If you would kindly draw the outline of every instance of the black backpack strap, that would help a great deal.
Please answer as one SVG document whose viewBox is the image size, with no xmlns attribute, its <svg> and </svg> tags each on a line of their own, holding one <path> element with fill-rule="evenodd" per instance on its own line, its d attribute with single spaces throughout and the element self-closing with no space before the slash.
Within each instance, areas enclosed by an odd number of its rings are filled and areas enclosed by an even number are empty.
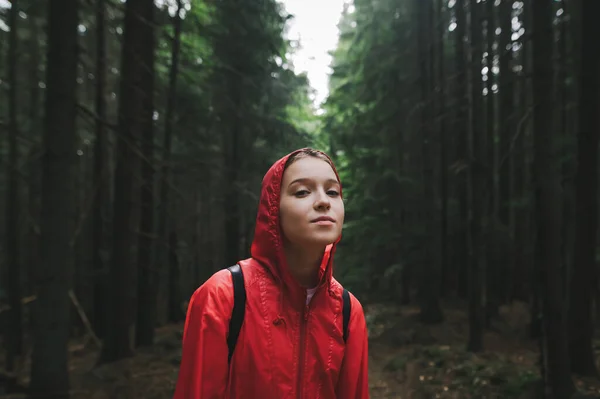
<svg viewBox="0 0 600 399">
<path fill-rule="evenodd" d="M 342 300 L 343 298 L 343 338 L 345 343 L 347 341 L 348 333 L 348 328 L 351 312 L 351 303 L 350 296 L 349 292 L 345 289 L 343 289 Z"/>
<path fill-rule="evenodd" d="M 229 331 L 227 339 L 228 349 L 229 347 L 228 360 L 230 362 L 232 357 L 243 322 L 245 312 L 246 294 L 242 270 L 239 264 L 228 267 L 232 277 L 234 292 L 234 304 L 229 325 Z"/>
</svg>

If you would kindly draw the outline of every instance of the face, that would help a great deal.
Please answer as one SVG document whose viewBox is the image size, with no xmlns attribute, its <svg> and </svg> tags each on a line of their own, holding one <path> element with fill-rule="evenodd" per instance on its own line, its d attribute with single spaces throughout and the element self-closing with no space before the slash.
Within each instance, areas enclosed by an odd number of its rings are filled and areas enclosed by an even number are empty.
<svg viewBox="0 0 600 399">
<path fill-rule="evenodd" d="M 344 206 L 340 193 L 340 185 L 332 168 L 326 161 L 315 157 L 305 157 L 295 161 L 284 172 L 281 189 L 280 216 L 281 227 L 286 240 L 293 245 L 310 248 L 323 247 L 336 241 L 341 233 L 344 217 Z"/>
</svg>

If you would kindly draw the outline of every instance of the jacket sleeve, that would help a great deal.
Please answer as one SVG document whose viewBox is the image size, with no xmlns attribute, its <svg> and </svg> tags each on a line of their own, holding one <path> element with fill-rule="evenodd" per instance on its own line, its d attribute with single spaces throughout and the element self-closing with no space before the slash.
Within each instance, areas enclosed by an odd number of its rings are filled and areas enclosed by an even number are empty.
<svg viewBox="0 0 600 399">
<path fill-rule="evenodd" d="M 336 398 L 353 399 L 369 399 L 368 366 L 368 332 L 362 306 L 358 300 L 351 294 L 352 310 L 348 327 L 348 339 L 346 345 L 345 353 L 337 386 Z"/>
<path fill-rule="evenodd" d="M 199 288 L 193 293 L 188 307 L 183 336 L 182 355 L 174 399 L 221 399 L 225 397 L 228 377 L 228 357 L 227 334 L 233 306 L 233 287 L 229 270 L 221 270 L 213 275 Z"/>
</svg>

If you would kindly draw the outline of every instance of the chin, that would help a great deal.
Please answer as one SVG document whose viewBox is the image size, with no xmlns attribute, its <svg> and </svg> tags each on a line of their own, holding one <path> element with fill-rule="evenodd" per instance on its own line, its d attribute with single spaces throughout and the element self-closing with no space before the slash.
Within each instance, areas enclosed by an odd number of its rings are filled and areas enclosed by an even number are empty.
<svg viewBox="0 0 600 399">
<path fill-rule="evenodd" d="M 317 246 L 325 247 L 326 246 L 335 243 L 339 237 L 339 234 L 329 234 L 325 235 L 320 235 L 316 237 L 312 237 L 312 239 L 306 241 L 310 241 L 310 245 Z"/>
</svg>

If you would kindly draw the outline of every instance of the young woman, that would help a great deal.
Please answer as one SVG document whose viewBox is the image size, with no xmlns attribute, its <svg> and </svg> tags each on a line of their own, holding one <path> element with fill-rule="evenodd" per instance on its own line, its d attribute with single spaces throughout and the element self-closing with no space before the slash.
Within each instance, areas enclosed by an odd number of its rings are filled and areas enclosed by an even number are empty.
<svg viewBox="0 0 600 399">
<path fill-rule="evenodd" d="M 239 262 L 243 274 L 246 297 L 244 318 L 233 354 L 229 360 L 228 337 L 234 302 L 232 275 L 227 269 L 217 272 L 195 291 L 190 301 L 184 331 L 182 357 L 174 399 L 317 399 L 368 399 L 368 336 L 363 310 L 359 301 L 350 293 L 346 335 L 343 330 L 343 287 L 332 276 L 333 261 L 336 245 L 340 239 L 344 216 L 341 186 L 337 172 L 330 158 L 322 152 L 310 149 L 300 149 L 278 160 L 264 176 L 250 258 Z"/>
</svg>

